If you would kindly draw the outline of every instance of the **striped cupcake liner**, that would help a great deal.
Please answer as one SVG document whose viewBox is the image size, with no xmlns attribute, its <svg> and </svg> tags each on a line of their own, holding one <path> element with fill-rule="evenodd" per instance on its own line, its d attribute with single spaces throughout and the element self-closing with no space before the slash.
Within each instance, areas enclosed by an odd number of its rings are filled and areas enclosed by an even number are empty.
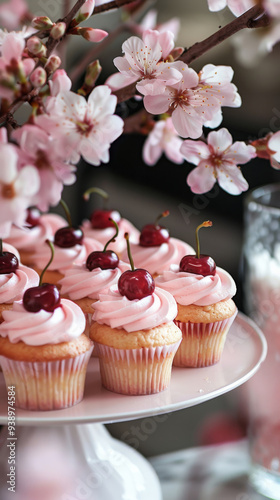
<svg viewBox="0 0 280 500">
<path fill-rule="evenodd" d="M 42 362 L 29 362 L 12 360 L 0 355 L 0 360 L 7 387 L 15 385 L 16 401 L 15 407 L 28 410 L 57 410 L 76 405 L 83 399 L 86 371 L 93 347 L 92 345 L 88 351 L 73 358 L 68 359 Z"/>
<path fill-rule="evenodd" d="M 181 329 L 183 337 L 179 348 L 175 355 L 173 363 L 175 367 L 204 367 L 214 365 L 220 360 L 228 331 L 234 320 L 237 313 L 237 309 L 236 312 L 230 317 L 224 320 L 210 323 L 202 323 L 182 322 L 175 320 L 174 323 Z"/>
<path fill-rule="evenodd" d="M 101 379 L 104 387 L 109 390 L 118 393 L 130 395 L 146 395 L 160 392 L 166 389 L 170 382 L 171 372 L 173 359 L 181 341 L 166 346 L 134 349 L 118 349 L 96 343 L 100 366 Z"/>
</svg>

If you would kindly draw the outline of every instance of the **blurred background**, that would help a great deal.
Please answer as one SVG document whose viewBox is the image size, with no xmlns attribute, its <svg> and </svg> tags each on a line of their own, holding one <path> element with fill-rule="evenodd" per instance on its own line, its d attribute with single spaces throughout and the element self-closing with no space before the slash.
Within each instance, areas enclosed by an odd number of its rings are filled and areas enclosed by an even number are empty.
<svg viewBox="0 0 280 500">
<path fill-rule="evenodd" d="M 186 178 L 192 166 L 186 163 L 180 166 L 171 163 L 164 157 L 153 167 L 146 166 L 142 159 L 142 147 L 146 137 L 130 133 L 119 138 L 111 148 L 109 164 L 98 167 L 80 164 L 77 171 L 77 184 L 65 189 L 64 197 L 69 204 L 74 222 L 78 223 L 94 209 L 100 207 L 101 201 L 93 196 L 87 205 L 82 200 L 82 193 L 90 186 L 97 186 L 109 192 L 111 208 L 117 209 L 139 229 L 145 224 L 154 221 L 158 214 L 167 209 L 171 212 L 166 222 L 172 236 L 183 239 L 194 246 L 195 240 L 195 227 L 208 218 L 213 221 L 213 228 L 201 232 L 201 245 L 203 253 L 210 254 L 219 266 L 231 273 L 237 283 L 238 291 L 236 302 L 240 310 L 243 310 L 242 291 L 242 269 L 243 207 L 245 194 L 238 196 L 230 196 L 217 186 L 204 195 L 193 195 L 186 183 Z M 280 108 L 279 85 L 280 78 L 279 45 L 275 47 L 273 52 L 251 64 L 253 59 L 247 57 L 247 65 L 243 64 L 250 41 L 243 41 L 239 52 L 231 39 L 208 52 L 191 66 L 198 71 L 207 63 L 230 65 L 234 68 L 234 81 L 242 98 L 242 108 L 223 108 L 223 126 L 228 128 L 235 140 L 248 140 L 260 138 L 270 130 L 274 132 L 280 128 Z M 147 457 L 192 446 L 242 437 L 246 426 L 238 401 L 238 389 L 230 393 L 196 407 L 166 415 L 157 421 L 150 433 L 147 419 L 108 425 L 111 434 L 134 446 Z M 159 0 L 147 4 L 158 10 L 158 22 L 163 23 L 175 16 L 180 19 L 181 26 L 176 45 L 187 47 L 207 37 L 234 18 L 227 9 L 218 13 L 209 12 L 206 0 L 197 0 L 193 2 Z M 107 47 L 98 57 L 103 68 L 99 83 L 103 82 L 115 70 L 112 59 L 121 54 L 121 44 L 131 35 L 126 31 L 115 31 L 123 20 L 119 11 L 113 11 L 105 14 L 93 16 L 87 25 L 115 33 L 113 44 Z M 241 169 L 251 188 L 271 182 L 280 182 L 280 172 L 272 169 L 267 161 L 255 159 Z M 71 70 L 92 48 L 91 44 L 80 37 L 73 37 L 66 52 L 66 69 Z M 30 10 L 36 15 L 47 15 L 54 21 L 61 16 L 63 0 L 29 0 Z M 123 118 L 138 109 L 139 104 L 132 99 L 128 104 L 118 106 L 118 112 Z M 143 438 L 132 439 L 138 431 Z M 82 79 L 74 84 L 76 89 Z"/>
</svg>

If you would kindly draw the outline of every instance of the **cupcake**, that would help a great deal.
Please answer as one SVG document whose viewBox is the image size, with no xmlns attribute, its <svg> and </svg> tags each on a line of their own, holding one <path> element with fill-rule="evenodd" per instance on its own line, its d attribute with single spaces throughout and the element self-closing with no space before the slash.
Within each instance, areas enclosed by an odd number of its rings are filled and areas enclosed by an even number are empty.
<svg viewBox="0 0 280 500">
<path fill-rule="evenodd" d="M 39 209 L 33 208 L 29 208 L 25 227 L 20 227 L 13 225 L 11 228 L 10 235 L 5 241 L 14 246 L 18 249 L 22 263 L 28 266 L 32 266 L 34 264 L 33 259 L 34 248 L 42 246 L 47 239 L 52 239 L 55 232 L 66 224 L 65 219 L 55 214 L 46 214 L 40 215 Z"/>
<path fill-rule="evenodd" d="M 4 320 L 0 326 L 0 360 L 7 387 L 16 386 L 16 407 L 29 410 L 57 410 L 75 405 L 81 401 L 83 397 L 86 369 L 92 350 L 92 341 L 83 333 L 85 328 L 85 318 L 81 309 L 74 303 L 66 299 L 60 299 L 58 291 L 54 285 L 44 284 L 40 286 L 28 289 L 25 293 L 22 301 L 15 302 L 11 310 L 3 311 Z"/>
<path fill-rule="evenodd" d="M 113 286 L 105 293 L 100 294 L 100 299 L 94 305 L 93 322 L 90 329 L 90 338 L 94 341 L 98 353 L 102 383 L 105 388 L 114 392 L 130 395 L 140 395 L 157 393 L 166 389 L 170 381 L 172 362 L 181 340 L 182 336 L 180 329 L 173 322 L 177 312 L 177 307 L 174 299 L 167 291 L 156 288 L 152 276 L 144 269 L 133 269 L 123 273 L 119 279 L 118 284 Z"/>
<path fill-rule="evenodd" d="M 179 265 L 172 265 L 170 269 L 155 279 L 156 285 L 172 294 L 178 304 L 178 313 L 174 322 L 181 329 L 183 336 L 182 341 L 174 359 L 174 366 L 185 367 L 203 367 L 212 365 L 218 362 L 222 354 L 227 333 L 237 313 L 237 308 L 232 299 L 236 292 L 236 286 L 231 276 L 221 268 L 217 267 L 213 259 L 205 255 L 201 255 L 198 248 L 197 255 L 185 255 Z M 208 221 L 197 228 L 208 225 L 213 225 Z"/>
<path fill-rule="evenodd" d="M 149 224 L 143 227 L 139 239 L 137 243 L 131 243 L 131 252 L 136 267 L 143 268 L 149 271 L 154 278 L 168 269 L 169 269 L 171 264 L 179 264 L 182 257 L 188 253 L 195 253 L 194 249 L 186 243 L 176 238 L 170 237 L 167 229 L 158 224 L 158 220 L 163 216 L 167 216 L 170 212 L 166 211 L 161 214 L 156 221 L 155 224 Z M 121 255 L 121 259 L 125 262 L 130 261 L 125 251 Z"/>
<path fill-rule="evenodd" d="M 19 262 L 19 257 L 17 251 L 10 245 L 3 243 L 3 252 L 0 252 L 0 322 L 3 320 L 2 315 L 3 311 L 12 308 L 13 302 L 21 299 L 26 289 L 30 287 L 37 286 L 39 283 L 39 277 L 35 270 L 23 265 Z"/>
<path fill-rule="evenodd" d="M 112 238 L 115 232 L 115 228 L 112 220 L 118 224 L 119 230 L 119 235 L 109 247 L 120 256 L 125 249 L 126 245 L 124 234 L 129 233 L 131 242 L 138 243 L 139 231 L 133 225 L 133 224 L 126 219 L 121 217 L 120 213 L 115 210 L 109 210 L 104 208 L 104 209 L 96 210 L 91 214 L 90 219 L 85 219 L 83 222 L 81 227 L 86 237 L 94 239 L 98 241 L 104 246 L 108 240 Z M 90 193 L 94 192 L 99 194 L 106 200 L 108 200 L 108 194 L 104 191 L 98 188 L 90 188 L 84 195 L 84 197 L 88 201 Z"/>
</svg>

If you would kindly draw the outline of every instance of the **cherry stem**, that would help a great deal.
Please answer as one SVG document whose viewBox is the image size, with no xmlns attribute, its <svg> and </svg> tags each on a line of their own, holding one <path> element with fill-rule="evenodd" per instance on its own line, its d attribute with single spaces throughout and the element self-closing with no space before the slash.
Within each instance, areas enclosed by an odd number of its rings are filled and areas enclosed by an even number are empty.
<svg viewBox="0 0 280 500">
<path fill-rule="evenodd" d="M 62 200 L 61 198 L 60 203 L 62 206 L 65 212 L 69 227 L 72 227 L 72 222 L 70 212 L 68 207 L 64 200 Z"/>
<path fill-rule="evenodd" d="M 109 218 L 109 222 L 110 221 L 114 224 L 116 231 L 116 232 L 112 238 L 106 243 L 104 247 L 103 252 L 105 252 L 108 246 L 111 242 L 115 242 L 115 240 L 117 237 L 119 233 L 119 229 L 117 223 L 111 218 Z"/>
<path fill-rule="evenodd" d="M 54 257 L 54 248 L 53 243 L 49 240 L 47 238 L 46 242 L 49 246 L 51 250 L 51 255 L 50 259 L 43 270 L 42 271 L 40 276 L 39 285 L 40 286 L 42 285 L 43 277 L 45 272 L 48 268 L 52 262 Z"/>
<path fill-rule="evenodd" d="M 104 209 L 107 204 L 108 198 L 109 200 L 109 196 L 107 192 L 100 188 L 94 187 L 92 187 L 85 191 L 83 195 L 84 200 L 87 201 L 89 200 L 90 194 L 95 193 L 99 194 L 103 199 L 104 201 Z"/>
<path fill-rule="evenodd" d="M 211 227 L 212 225 L 212 221 L 208 220 L 209 221 L 205 221 L 196 228 L 196 247 L 197 249 L 196 256 L 199 260 L 200 256 L 200 246 L 199 241 L 198 232 L 201 227 Z"/>
<path fill-rule="evenodd" d="M 127 233 L 125 233 L 124 236 L 126 240 L 127 244 L 127 252 L 128 256 L 132 271 L 134 271 L 135 270 L 134 263 L 132 258 L 130 246 L 129 239 L 129 234 Z"/>
<path fill-rule="evenodd" d="M 163 212 L 157 217 L 157 219 L 155 221 L 155 226 L 157 226 L 159 221 L 162 217 L 166 217 L 171 213 L 167 210 Z"/>
</svg>

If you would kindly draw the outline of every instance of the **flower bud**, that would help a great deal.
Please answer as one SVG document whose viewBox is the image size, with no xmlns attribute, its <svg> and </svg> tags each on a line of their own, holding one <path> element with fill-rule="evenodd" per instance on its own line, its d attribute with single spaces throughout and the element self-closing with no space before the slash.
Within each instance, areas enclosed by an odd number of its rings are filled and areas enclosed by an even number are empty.
<svg viewBox="0 0 280 500">
<path fill-rule="evenodd" d="M 37 57 L 43 57 L 47 54 L 46 53 L 47 50 L 45 46 L 39 38 L 35 36 L 33 36 L 27 40 L 27 48 L 29 52 Z"/>
<path fill-rule="evenodd" d="M 60 22 L 58 23 L 53 25 L 52 30 L 51 28 L 50 34 L 53 39 L 58 40 L 65 34 L 66 30 L 66 25 L 64 22 Z"/>
<path fill-rule="evenodd" d="M 92 62 L 87 68 L 84 83 L 89 87 L 93 87 L 96 81 L 102 70 L 102 68 L 99 62 L 99 60 Z"/>
<path fill-rule="evenodd" d="M 46 82 L 47 78 L 47 74 L 44 68 L 40 67 L 37 67 L 32 73 L 30 76 L 30 82 L 32 83 L 33 87 L 39 87 L 43 86 Z"/>
<path fill-rule="evenodd" d="M 57 56 L 55 55 L 51 55 L 48 60 L 45 66 L 45 70 L 47 71 L 48 75 L 53 73 L 54 72 L 59 68 L 61 64 L 61 59 Z"/>
<path fill-rule="evenodd" d="M 52 21 L 46 16 L 40 16 L 34 18 L 31 23 L 33 27 L 37 29 L 37 30 L 41 30 L 50 29 L 53 25 Z"/>
<path fill-rule="evenodd" d="M 75 23 L 76 25 L 79 24 L 89 18 L 92 14 L 94 10 L 95 4 L 95 0 L 87 0 L 83 5 L 77 14 L 77 15 L 75 19 Z"/>
<path fill-rule="evenodd" d="M 87 40 L 93 42 L 99 42 L 103 40 L 108 34 L 107 32 L 103 30 L 86 27 L 84 28 L 78 28 L 78 34 L 80 35 Z"/>
<path fill-rule="evenodd" d="M 167 58 L 167 61 L 171 62 L 175 61 L 181 56 L 185 49 L 182 47 L 175 47 L 170 53 Z"/>
</svg>

